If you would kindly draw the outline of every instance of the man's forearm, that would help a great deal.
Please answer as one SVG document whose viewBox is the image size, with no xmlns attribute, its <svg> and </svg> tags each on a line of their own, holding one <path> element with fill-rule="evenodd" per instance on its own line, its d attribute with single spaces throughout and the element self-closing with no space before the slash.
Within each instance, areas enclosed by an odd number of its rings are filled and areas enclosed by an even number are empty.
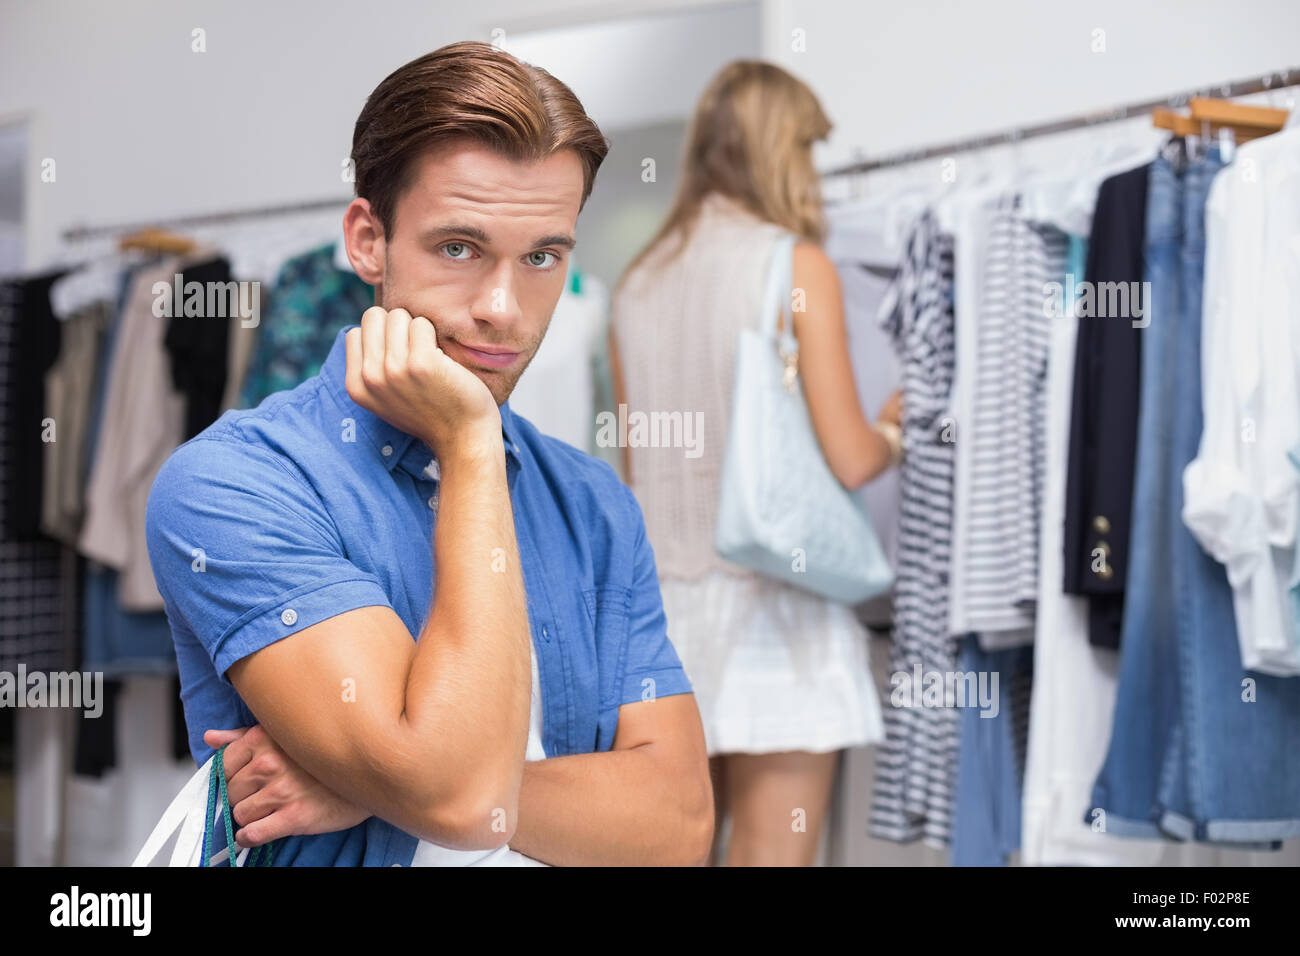
<svg viewBox="0 0 1300 956">
<path fill-rule="evenodd" d="M 526 763 L 519 798 L 519 827 L 510 842 L 511 849 L 553 865 L 695 865 L 688 848 L 699 845 L 692 821 L 712 817 L 711 794 L 687 783 L 698 778 L 691 768 L 679 768 L 663 758 L 652 743 L 621 750 L 564 756 Z"/>
<path fill-rule="evenodd" d="M 429 618 L 418 643 L 408 679 L 404 722 L 410 729 L 456 736 L 464 743 L 437 769 L 449 788 L 487 794 L 482 810 L 484 831 L 492 826 L 494 809 L 513 811 L 520 781 L 527 732 L 531 673 L 527 606 L 515 535 L 502 442 L 475 440 L 445 451 L 440 459 L 440 496 L 434 543 L 436 583 Z"/>
</svg>

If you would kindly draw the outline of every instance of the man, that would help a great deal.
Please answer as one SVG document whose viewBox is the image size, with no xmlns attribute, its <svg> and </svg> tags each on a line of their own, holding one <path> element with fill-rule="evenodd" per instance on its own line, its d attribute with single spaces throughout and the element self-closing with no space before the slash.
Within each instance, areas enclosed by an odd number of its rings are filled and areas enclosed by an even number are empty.
<svg viewBox="0 0 1300 956">
<path fill-rule="evenodd" d="M 232 411 L 175 451 L 154 481 L 147 513 L 149 553 L 174 633 L 193 755 L 201 763 L 222 743 L 240 845 L 273 844 L 278 865 L 387 865 L 532 862 L 555 864 L 695 864 L 707 857 L 714 820 L 702 729 L 689 683 L 667 637 L 653 557 L 635 499 L 607 465 L 535 430 L 506 401 L 542 339 L 564 283 L 576 220 L 608 145 L 568 87 L 487 44 L 459 42 L 422 57 L 394 72 L 371 94 L 354 128 L 356 197 L 343 218 L 347 253 L 358 275 L 376 288 L 376 306 L 338 335 L 319 375 L 248 410 Z"/>
</svg>

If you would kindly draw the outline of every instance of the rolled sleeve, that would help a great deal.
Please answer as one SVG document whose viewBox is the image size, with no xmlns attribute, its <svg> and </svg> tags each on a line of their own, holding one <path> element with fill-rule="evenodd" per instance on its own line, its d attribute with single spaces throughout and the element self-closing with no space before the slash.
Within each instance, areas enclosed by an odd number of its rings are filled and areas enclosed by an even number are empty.
<svg viewBox="0 0 1300 956">
<path fill-rule="evenodd" d="M 628 613 L 628 644 L 619 700 L 620 704 L 635 703 L 694 691 L 669 637 L 652 547 L 646 536 L 643 519 L 639 506 L 628 491 L 636 522 L 633 574 Z"/>
<path fill-rule="evenodd" d="M 349 561 L 335 525 L 315 492 L 290 466 L 265 449 L 233 438 L 199 437 L 179 447 L 162 467 L 150 492 L 146 514 L 146 531 L 150 562 L 170 616 L 179 616 L 207 651 L 223 683 L 230 684 L 225 672 L 233 663 L 281 639 L 334 616 L 365 606 L 393 606 L 378 578 Z"/>
</svg>

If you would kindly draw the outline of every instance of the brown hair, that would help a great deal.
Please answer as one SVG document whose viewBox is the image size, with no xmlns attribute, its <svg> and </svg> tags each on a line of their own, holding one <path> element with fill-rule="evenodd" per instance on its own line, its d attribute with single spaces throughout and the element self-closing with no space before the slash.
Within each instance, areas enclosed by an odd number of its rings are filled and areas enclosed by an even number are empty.
<svg viewBox="0 0 1300 956">
<path fill-rule="evenodd" d="M 458 137 L 467 137 L 513 160 L 539 160 L 565 149 L 575 149 L 583 165 L 584 183 L 581 205 L 585 204 L 609 144 L 570 88 L 543 69 L 521 61 L 489 43 L 467 41 L 449 44 L 407 63 L 386 77 L 369 96 L 355 124 L 351 157 L 354 167 L 356 196 L 366 198 L 388 237 L 392 234 L 397 200 L 411 183 L 412 160 L 429 148 Z"/>
<path fill-rule="evenodd" d="M 832 126 L 814 94 L 804 83 L 777 65 L 755 60 L 739 60 L 726 65 L 708 85 L 697 105 L 688 128 L 682 175 L 672 206 L 662 226 L 624 271 L 623 280 L 655 248 L 675 233 L 678 240 L 672 254 L 683 249 L 699 212 L 701 201 L 714 191 L 731 198 L 761 220 L 774 223 L 806 239 L 820 243 L 826 235 L 818 175 L 812 163 L 812 144 L 828 135 Z"/>
</svg>

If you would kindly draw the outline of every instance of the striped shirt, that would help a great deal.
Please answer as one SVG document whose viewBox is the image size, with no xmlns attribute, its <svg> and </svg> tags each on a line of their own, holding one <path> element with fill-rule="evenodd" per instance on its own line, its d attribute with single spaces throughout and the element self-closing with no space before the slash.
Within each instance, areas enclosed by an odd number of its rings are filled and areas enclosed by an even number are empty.
<svg viewBox="0 0 1300 956">
<path fill-rule="evenodd" d="M 905 399 L 902 420 L 904 459 L 901 466 L 902 511 L 900 515 L 891 674 L 950 674 L 956 670 L 956 646 L 948 631 L 947 609 L 954 429 L 948 413 L 954 366 L 953 281 L 953 237 L 941 233 L 930 210 L 921 214 L 908 233 L 898 276 L 886 302 L 882 323 L 900 358 Z M 914 688 L 912 706 L 885 707 L 886 739 L 878 751 L 869 832 L 879 838 L 900 841 L 920 840 L 943 848 L 948 842 L 959 730 L 957 709 L 950 707 L 920 707 L 920 688 Z"/>
<path fill-rule="evenodd" d="M 1025 631 L 1025 643 L 1031 642 L 1037 593 L 1038 535 L 1043 492 L 1044 430 L 1044 392 L 1050 319 L 1044 300 L 1045 283 L 1064 280 L 1067 236 L 1055 228 L 1037 226 L 1024 217 L 1017 194 L 999 198 L 989 218 L 982 264 L 981 292 L 973 338 L 978 344 L 970 372 L 974 380 L 973 400 L 959 424 L 959 440 L 966 445 L 964 462 L 959 459 L 956 475 L 958 508 L 955 515 L 954 558 L 962 567 L 954 572 L 951 618 L 965 623 L 957 630 L 982 632 Z M 958 358 L 961 374 L 967 374 L 963 357 Z"/>
</svg>

